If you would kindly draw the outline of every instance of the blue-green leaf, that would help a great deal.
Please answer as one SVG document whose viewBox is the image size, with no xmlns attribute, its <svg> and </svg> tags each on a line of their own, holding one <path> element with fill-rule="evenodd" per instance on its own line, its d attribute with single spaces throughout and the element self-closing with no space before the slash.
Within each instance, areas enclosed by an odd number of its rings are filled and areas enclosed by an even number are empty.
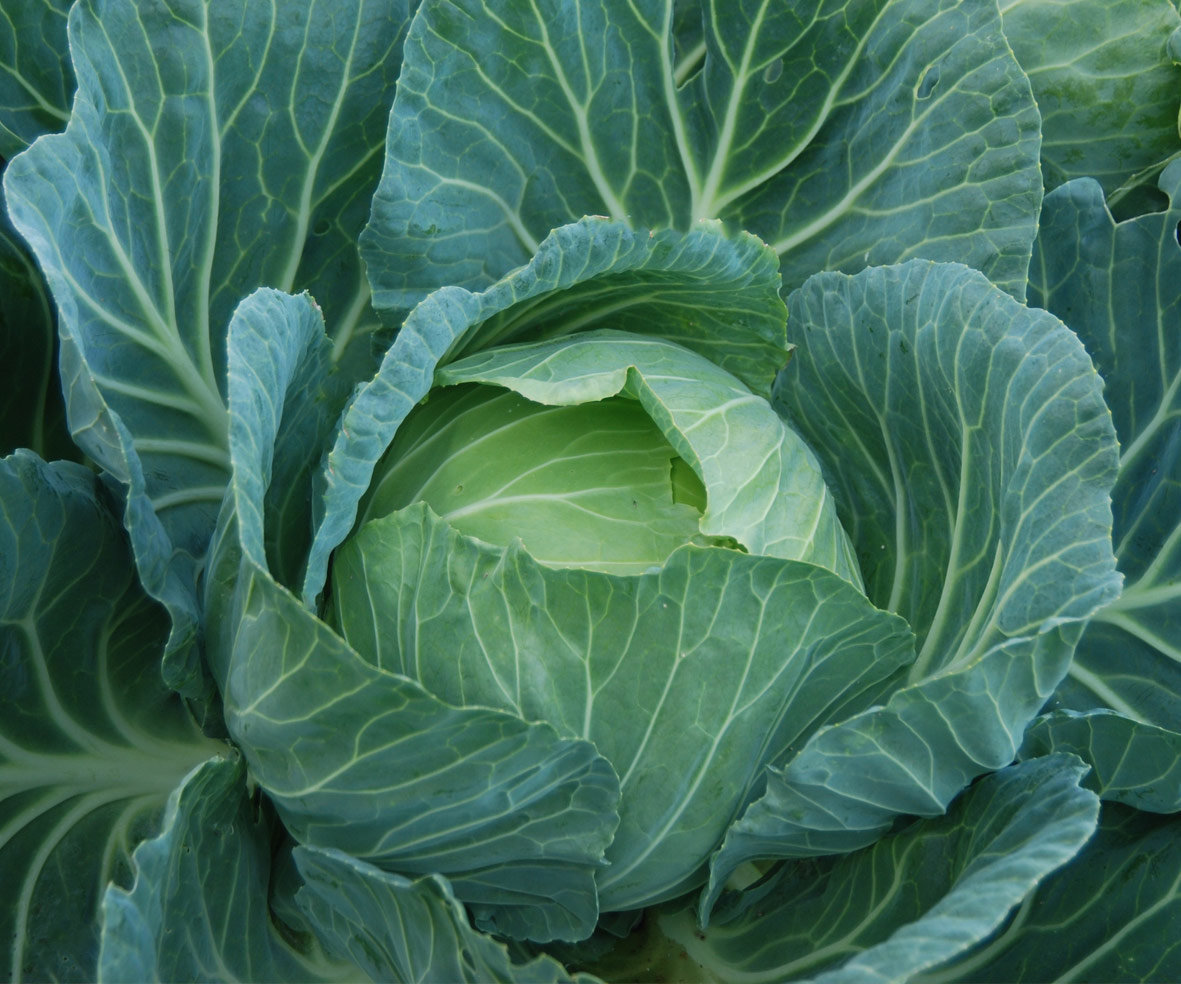
<svg viewBox="0 0 1181 984">
<path fill-rule="evenodd" d="M 0 364 L 4 367 L 5 385 L 0 397 L 0 453 L 6 454 L 18 448 L 29 448 L 47 460 L 77 457 L 78 453 L 71 441 L 65 425 L 65 414 L 56 362 L 56 316 L 46 283 L 9 223 L 0 190 Z"/>
<path fill-rule="evenodd" d="M 658 571 L 637 576 L 544 567 L 516 546 L 500 550 L 461 536 L 419 504 L 368 524 L 336 553 L 333 582 L 336 613 L 350 642 L 382 669 L 410 676 L 450 703 L 501 707 L 527 720 L 551 721 L 560 733 L 591 740 L 622 777 L 621 825 L 606 855 L 611 866 L 597 875 L 601 905 L 607 910 L 634 908 L 679 895 L 702 883 L 707 858 L 762 779 L 762 768 L 821 727 L 875 701 L 913 658 L 913 640 L 904 622 L 874 609 L 854 586 L 822 567 L 719 548 L 682 547 Z"/>
<path fill-rule="evenodd" d="M 919 655 L 904 686 L 886 704 L 819 733 L 769 781 L 767 795 L 732 828 L 716 866 L 711 892 L 717 892 L 733 867 L 746 857 L 821 854 L 863 846 L 884 832 L 897 814 L 936 815 L 974 777 L 1012 761 L 1024 730 L 1066 672 L 1082 623 L 1120 590 L 1111 547 L 1110 491 L 1115 478 L 1117 445 L 1098 376 L 1077 338 L 1046 312 L 1025 308 L 975 272 L 957 265 L 915 262 L 851 276 L 819 274 L 788 299 L 799 352 L 778 380 L 777 397 L 790 420 L 818 453 L 859 557 L 871 601 L 906 618 L 919 640 Z"/>
<path fill-rule="evenodd" d="M 279 469 L 276 453 L 316 447 L 320 416 L 301 410 L 327 343 L 318 311 L 310 300 L 263 289 L 236 310 L 229 337 L 230 445 L 234 476 L 214 544 L 207 591 L 210 660 L 223 696 L 227 728 L 243 752 L 252 778 L 267 792 L 288 829 L 303 844 L 337 848 L 396 872 L 449 874 L 461 899 L 480 908 L 483 921 L 511 934 L 540 939 L 576 938 L 589 932 L 599 912 L 593 879 L 617 823 L 618 779 L 588 742 L 563 739 L 551 728 L 498 710 L 449 707 L 413 681 L 367 663 L 273 579 L 268 567 L 269 490 Z M 531 871 L 532 892 L 520 892 L 519 873 Z"/>
<path fill-rule="evenodd" d="M 1172 201 L 1169 209 L 1116 224 L 1105 204 L 1101 188 L 1089 179 L 1070 182 L 1048 196 L 1031 279 L 1031 298 L 1062 319 L 1079 334 L 1106 383 L 1105 393 L 1121 443 L 1119 475 L 1113 494 L 1115 552 L 1126 582 L 1123 594 L 1091 621 L 1058 698 L 1062 706 L 1083 710 L 1105 706 L 1135 720 L 1181 733 L 1181 251 L 1176 234 L 1181 217 L 1181 160 L 1167 167 L 1159 185 Z"/>
<path fill-rule="evenodd" d="M 1074 758 L 1062 755 L 1028 761 L 985 777 L 955 801 L 945 817 L 915 822 L 863 852 L 784 866 L 767 880 L 729 898 L 704 932 L 697 929 L 689 911 L 660 918 L 660 927 L 717 980 L 814 981 L 818 984 L 857 984 L 912 981 L 919 972 L 939 965 L 987 937 L 1042 880 L 1075 857 L 1094 831 L 1100 805 L 1095 795 L 1078 784 L 1086 768 Z"/>
<path fill-rule="evenodd" d="M 1178 133 L 1181 89 L 1181 32 L 1169 37 L 1181 28 L 1181 18 L 1172 0 L 1000 0 L 1004 30 L 1023 69 L 1028 73 L 1042 118 L 1042 167 L 1047 192 L 1074 178 L 1089 177 L 1098 180 L 1109 194 L 1141 170 L 1158 164 L 1181 149 Z"/>
<path fill-rule="evenodd" d="M 241 400 L 230 422 L 230 440 L 259 458 L 255 470 L 238 469 L 233 503 L 243 548 L 254 564 L 288 587 L 299 583 L 311 534 L 312 481 L 348 393 L 348 376 L 338 372 L 331 361 L 332 348 L 319 305 L 306 293 L 297 297 L 264 287 L 242 300 L 233 314 L 229 388 Z M 233 626 L 213 626 L 209 631 L 233 631 Z"/>
<path fill-rule="evenodd" d="M 0 159 L 13 157 L 43 133 L 60 131 L 68 120 L 74 79 L 67 51 L 66 29 L 69 4 L 66 0 L 25 0 L 6 6 L 0 19 Z"/>
<path fill-rule="evenodd" d="M 1051 876 L 1018 910 L 999 933 L 961 960 L 919 979 L 924 984 L 937 984 L 1030 981 L 1090 982 L 1097 981 L 1157 982 L 1181 979 L 1181 944 L 1175 931 L 1181 916 L 1181 819 L 1140 812 L 1118 805 L 1104 805 L 1097 832 L 1073 863 Z"/>
<path fill-rule="evenodd" d="M 974 272 L 957 265 L 916 262 L 850 277 L 819 274 L 788 300 L 798 353 L 777 382 L 778 403 L 825 464 L 846 527 L 856 546 L 870 598 L 907 618 L 922 646 L 912 680 L 968 664 L 995 645 L 1085 619 L 1119 592 L 1112 553 L 1109 494 L 1116 475 L 1116 436 L 1096 370 L 1079 340 L 1056 318 L 1016 302 Z"/>
<path fill-rule="evenodd" d="M 27 451 L 0 460 L 0 884 L 4 888 L 0 917 L 5 980 L 94 980 L 97 966 L 99 900 L 108 881 L 129 881 L 131 851 L 141 838 L 152 835 L 169 792 L 190 768 L 226 747 L 203 736 L 178 698 L 164 687 L 158 672 L 168 625 L 165 612 L 143 594 L 136 580 L 130 553 L 111 502 L 91 471 L 71 463 L 46 464 Z"/>
<path fill-rule="evenodd" d="M 1026 733 L 1021 753 L 1025 758 L 1065 751 L 1074 754 L 1092 766 L 1086 783 L 1104 799 L 1124 803 L 1142 810 L 1163 813 L 1181 812 L 1181 734 L 1126 717 L 1108 709 L 1098 709 L 1087 712 L 1057 711 L 1040 717 Z"/>
<path fill-rule="evenodd" d="M 432 874 L 412 881 L 380 870 L 338 851 L 301 847 L 295 850 L 295 858 L 306 884 L 296 899 L 329 947 L 349 957 L 375 981 L 418 982 L 453 982 L 460 984 L 589 984 L 595 980 L 588 975 L 569 975 L 558 962 L 544 955 L 522 964 L 514 964 L 504 944 L 471 929 L 467 915 L 444 878 Z"/>
<path fill-rule="evenodd" d="M 266 790 L 291 833 L 302 843 L 341 849 L 391 871 L 413 874 L 440 872 L 453 879 L 458 897 L 479 907 L 483 923 L 505 934 L 540 939 L 575 939 L 587 934 L 599 915 L 594 877 L 617 824 L 618 779 L 589 742 L 563 739 L 548 724 L 528 724 L 515 715 L 476 707 L 450 707 L 409 679 L 369 664 L 262 574 L 245 565 L 238 576 L 244 604 L 224 686 L 228 728 L 244 752 L 253 778 Z"/>
<path fill-rule="evenodd" d="M 0 363 L 5 369 L 5 385 L 0 397 L 0 455 L 22 447 L 31 449 L 47 460 L 78 457 L 66 429 L 60 379 L 57 373 L 56 318 L 44 279 L 10 223 L 3 193 L 0 189 Z M 32 0 L 8 6 L 0 16 L 0 168 L 41 134 L 62 129 L 68 119 L 74 81 L 66 46 L 67 1 L 63 0 Z"/>
<path fill-rule="evenodd" d="M 43 138 L 10 163 L 4 179 L 11 215 L 48 278 L 60 315 L 62 372 L 71 432 L 86 453 L 128 489 L 126 521 L 144 584 L 174 617 L 168 680 L 191 696 L 202 689 L 196 660 L 183 654 L 197 633 L 196 581 L 228 479 L 227 418 L 224 400 L 224 339 L 230 312 L 241 297 L 260 284 L 313 289 L 328 306 L 336 356 L 375 323 L 355 244 L 376 181 L 387 114 L 399 65 L 398 50 L 410 12 L 406 0 L 230 2 L 83 0 L 70 11 L 70 54 L 80 81 L 67 131 Z"/>
<path fill-rule="evenodd" d="M 1028 82 L 1004 38 L 996 5 L 948 0 L 814 0 L 791 4 L 722 0 L 699 4 L 696 52 L 680 67 L 673 27 L 686 34 L 687 9 L 671 0 L 499 6 L 477 0 L 422 6 L 407 37 L 404 68 L 390 121 L 386 166 L 362 245 L 378 306 L 405 307 L 446 283 L 479 290 L 528 260 L 550 229 L 588 214 L 601 214 L 642 227 L 689 229 L 697 220 L 720 218 L 763 237 L 781 257 L 784 282 L 791 289 L 819 269 L 854 270 L 916 256 L 968 262 L 1019 297 L 1023 294 L 1041 189 L 1038 165 L 1039 120 Z"/>
<path fill-rule="evenodd" d="M 241 762 L 215 758 L 194 769 L 170 796 L 159 834 L 134 850 L 135 883 L 128 889 L 109 887 L 102 902 L 102 943 L 96 979 L 113 984 L 185 981 L 356 981 L 357 966 L 328 958 L 313 939 L 280 929 L 268 908 L 272 850 L 271 819 L 247 794 Z"/>
</svg>

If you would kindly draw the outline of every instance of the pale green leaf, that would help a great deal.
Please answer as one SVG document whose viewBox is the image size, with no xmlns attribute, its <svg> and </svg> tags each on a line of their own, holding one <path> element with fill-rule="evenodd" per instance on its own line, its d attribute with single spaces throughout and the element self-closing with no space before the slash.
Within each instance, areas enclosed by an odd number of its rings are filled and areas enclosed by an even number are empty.
<svg viewBox="0 0 1181 984">
<path fill-rule="evenodd" d="M 860 578 L 851 547 L 839 523 L 816 456 L 763 399 L 751 393 L 739 381 L 704 358 L 663 341 L 601 329 L 553 342 L 501 346 L 451 364 L 436 372 L 436 387 L 478 382 L 510 389 L 536 403 L 569 407 L 601 401 L 622 394 L 642 408 L 677 455 L 693 469 L 701 481 L 707 501 L 698 523 L 702 535 L 732 539 L 749 553 L 805 561 L 826 567 L 860 587 Z M 544 464 L 549 449 L 511 448 L 486 452 L 502 463 L 495 471 L 511 482 L 511 470 Z M 379 504 L 382 486 L 376 482 L 367 516 L 390 511 Z M 401 450 L 397 442 L 391 450 L 396 467 Z M 564 433 L 560 439 L 572 441 L 576 435 Z"/>
<path fill-rule="evenodd" d="M 710 359 L 762 394 L 789 355 L 784 342 L 785 309 L 778 295 L 779 281 L 773 255 L 752 236 L 729 236 L 715 222 L 698 225 L 689 234 L 633 232 L 626 224 L 591 218 L 552 231 L 529 263 L 479 295 L 457 287 L 442 288 L 416 308 L 407 319 L 373 379 L 358 391 L 342 418 L 316 493 L 315 533 L 302 594 L 309 607 L 323 588 L 330 553 L 349 534 L 376 464 L 409 411 L 430 392 L 436 367 L 464 354 L 498 344 L 563 336 L 586 327 L 607 326 L 674 341 Z"/>
</svg>

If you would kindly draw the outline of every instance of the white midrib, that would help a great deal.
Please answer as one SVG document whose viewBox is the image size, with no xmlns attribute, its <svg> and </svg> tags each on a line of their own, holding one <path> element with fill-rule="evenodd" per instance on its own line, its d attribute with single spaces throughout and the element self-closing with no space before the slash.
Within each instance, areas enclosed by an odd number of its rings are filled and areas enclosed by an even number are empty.
<svg viewBox="0 0 1181 984">
<path fill-rule="evenodd" d="M 713 217 L 716 197 L 729 156 L 726 152 L 733 140 L 740 105 L 745 95 L 746 85 L 755 46 L 767 9 L 769 0 L 763 0 L 753 24 L 730 92 L 725 115 L 711 166 L 698 200 L 693 207 L 694 219 Z"/>
<path fill-rule="evenodd" d="M 590 132 L 586 106 L 578 99 L 557 59 L 550 38 L 545 18 L 538 9 L 536 3 L 531 0 L 531 6 L 542 34 L 543 46 L 557 81 L 572 111 L 578 130 L 580 143 L 589 174 L 612 219 L 627 222 L 626 209 L 608 182 L 597 154 Z"/>
<path fill-rule="evenodd" d="M 87 816 L 120 799 L 117 794 L 94 791 L 84 796 L 46 832 L 42 834 L 38 848 L 28 860 L 26 871 L 21 881 L 20 890 L 15 899 L 9 900 L 13 918 L 10 972 L 9 981 L 21 981 L 34 891 L 43 871 L 53 852 L 72 829 Z M 3 831 L 0 831 L 0 846 L 4 843 Z"/>
<path fill-rule="evenodd" d="M 142 795 L 158 793 L 165 795 L 173 789 L 181 778 L 196 765 L 228 750 L 226 745 L 201 736 L 190 743 L 161 742 L 151 753 L 135 748 L 112 745 L 103 749 L 101 755 L 93 753 L 52 754 L 21 750 L 15 761 L 0 765 L 0 787 L 10 792 L 52 787 L 67 790 L 73 795 L 92 792 L 115 793 L 117 799 L 128 799 Z"/>
<path fill-rule="evenodd" d="M 761 185 L 792 164 L 810 144 L 827 120 L 847 80 L 860 60 L 868 40 L 884 15 L 888 5 L 882 4 L 881 9 L 859 41 L 830 87 L 823 104 L 808 132 L 793 144 L 784 156 L 723 194 L 719 194 L 720 183 L 730 143 L 719 140 L 711 173 L 718 171 L 718 183 L 708 194 L 703 192 L 696 197 L 693 212 L 694 220 L 717 218 L 730 204 Z M 746 77 L 744 72 L 741 85 L 736 81 L 728 109 L 727 118 L 732 108 L 736 113 L 738 100 L 736 93 L 745 90 Z M 753 31 L 742 64 L 749 67 L 749 52 L 753 48 L 756 35 Z M 780 255 L 790 247 L 775 245 L 776 250 Z M 760 22 L 767 6 L 765 2 L 759 16 Z M 830 216 L 824 224 L 834 221 Z"/>
<path fill-rule="evenodd" d="M 1073 661 L 1067 674 L 1082 686 L 1093 693 L 1110 708 L 1129 718 L 1142 724 L 1152 724 L 1148 720 L 1111 688 L 1103 678 L 1082 666 L 1077 659 Z"/>
<path fill-rule="evenodd" d="M 311 152 L 304 147 L 294 112 L 291 121 L 294 134 L 301 147 L 308 155 L 308 163 L 300 193 L 296 229 L 293 235 L 287 265 L 281 279 L 284 291 L 292 292 L 308 234 L 311 216 L 313 188 L 325 153 L 334 133 L 351 77 L 362 18 L 358 16 L 354 21 L 354 28 L 347 57 L 342 68 L 341 84 L 337 88 L 331 112 L 325 123 L 319 142 Z M 293 90 L 299 75 L 299 65 L 292 77 Z"/>
</svg>

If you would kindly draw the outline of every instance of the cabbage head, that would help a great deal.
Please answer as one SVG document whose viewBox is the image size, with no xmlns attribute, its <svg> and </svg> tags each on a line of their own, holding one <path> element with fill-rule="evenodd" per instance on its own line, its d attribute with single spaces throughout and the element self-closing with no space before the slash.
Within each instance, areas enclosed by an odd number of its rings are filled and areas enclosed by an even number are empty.
<svg viewBox="0 0 1181 984">
<path fill-rule="evenodd" d="M 14 0 L 0 33 L 0 291 L 5 455 L 0 467 L 0 923 L 9 979 L 531 982 L 1157 979 L 1181 976 L 1171 939 L 1181 881 L 1181 667 L 1178 396 L 1178 14 L 1173 0 L 699 0 L 490 3 L 483 0 Z"/>
</svg>

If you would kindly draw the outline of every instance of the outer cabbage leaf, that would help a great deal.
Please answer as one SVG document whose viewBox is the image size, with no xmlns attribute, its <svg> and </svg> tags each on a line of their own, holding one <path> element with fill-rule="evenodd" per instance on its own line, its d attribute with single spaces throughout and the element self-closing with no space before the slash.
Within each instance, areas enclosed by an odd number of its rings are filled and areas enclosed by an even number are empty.
<svg viewBox="0 0 1181 984">
<path fill-rule="evenodd" d="M 798 356 L 781 375 L 775 392 L 782 410 L 812 444 L 828 470 L 847 529 L 856 545 L 870 598 L 905 617 L 921 641 L 920 662 L 910 672 L 913 680 L 968 664 L 991 647 L 1085 619 L 1119 592 L 1110 543 L 1111 513 L 1108 498 L 1116 467 L 1115 434 L 1094 367 L 1079 341 L 1060 321 L 1036 309 L 1023 307 L 966 267 L 917 261 L 853 276 L 817 275 L 788 302 L 801 344 Z"/>
<path fill-rule="evenodd" d="M 1115 552 L 1126 583 L 1122 596 L 1092 619 L 1057 698 L 1062 706 L 1080 710 L 1108 707 L 1134 720 L 1181 732 L 1181 415 L 1181 251 L 1176 234 L 1181 217 L 1181 164 L 1179 160 L 1164 171 L 1160 187 L 1171 197 L 1170 209 L 1116 224 L 1105 204 L 1100 186 L 1086 179 L 1069 183 L 1048 196 L 1031 279 L 1031 297 L 1078 332 L 1105 381 L 1107 398 L 1121 443 L 1119 476 L 1113 494 Z"/>
<path fill-rule="evenodd" d="M 47 460 L 78 457 L 65 426 L 65 414 L 56 367 L 56 325 L 54 309 L 43 277 L 10 224 L 3 193 L 0 189 L 0 365 L 5 366 L 5 386 L 0 398 L 0 453 L 6 454 L 20 447 L 30 448 Z M 68 119 L 74 80 L 66 50 L 66 17 L 68 4 L 57 0 L 36 0 L 11 6 L 0 15 L 0 166 L 43 133 L 62 129 Z"/>
<path fill-rule="evenodd" d="M 1092 177 L 1110 194 L 1142 170 L 1158 164 L 1181 149 L 1178 132 L 1181 91 L 1181 18 L 1172 0 L 1000 0 L 1004 30 L 1021 65 L 1028 74 L 1042 117 L 1042 168 L 1047 192 L 1073 178 Z"/>
<path fill-rule="evenodd" d="M 1181 978 L 1181 944 L 1175 931 L 1181 914 L 1181 819 L 1140 812 L 1118 805 L 1104 805 L 1096 835 L 1072 863 L 1049 878 L 1020 908 L 996 936 L 954 964 L 917 979 L 924 984 L 937 984 L 1047 980 L 1066 982 L 1113 981 L 1167 981 Z"/>
<path fill-rule="evenodd" d="M 0 158 L 11 158 L 43 133 L 58 131 L 64 127 L 69 117 L 69 106 L 74 87 L 74 78 L 67 52 L 66 33 L 67 15 L 70 4 L 64 0 L 29 0 L 7 5 L 0 17 Z"/>
<path fill-rule="evenodd" d="M 1048 313 L 1023 307 L 975 272 L 960 266 L 914 262 L 855 275 L 818 274 L 788 300 L 800 348 L 776 387 L 781 408 L 819 455 L 856 548 L 871 601 L 906 618 L 920 642 L 908 683 L 885 704 L 820 733 L 769 779 L 767 795 L 733 827 L 718 859 L 705 907 L 733 868 L 747 857 L 821 854 L 857 848 L 881 835 L 897 814 L 937 815 L 972 778 L 1012 761 L 1024 730 L 1066 672 L 1083 621 L 1118 594 L 1120 583 L 1112 555 L 1110 496 L 1118 459 L 1114 433 L 1094 367 L 1076 337 Z"/>
<path fill-rule="evenodd" d="M 167 632 L 166 615 L 138 586 L 126 540 L 107 496 L 90 471 L 72 463 L 46 464 L 25 450 L 0 461 L 0 879 L 6 899 L 0 913 L 5 980 L 94 980 L 97 968 L 99 899 L 108 881 L 130 879 L 130 854 L 137 841 L 153 832 L 171 788 L 196 764 L 226 746 L 202 736 L 178 698 L 159 680 L 159 662 Z"/>
<path fill-rule="evenodd" d="M 44 279 L 9 224 L 0 191 L 0 365 L 4 365 L 5 387 L 0 396 L 0 454 L 22 447 L 32 449 L 46 460 L 77 457 L 66 427 L 60 380 L 56 368 L 56 317 Z"/>
<path fill-rule="evenodd" d="M 1006 768 L 981 780 L 954 802 L 945 817 L 915 822 L 860 853 L 786 865 L 762 882 L 727 900 L 705 932 L 697 929 L 688 910 L 659 918 L 659 925 L 715 981 L 781 981 L 805 979 L 825 984 L 908 981 L 986 938 L 1046 876 L 1071 860 L 1093 834 L 1100 806 L 1096 797 L 1078 784 L 1086 768 L 1070 756 L 1053 756 Z"/>
<path fill-rule="evenodd" d="M 821 567 L 718 548 L 682 547 L 656 572 L 632 577 L 540 565 L 517 546 L 500 550 L 461 536 L 419 504 L 368 524 L 336 553 L 333 583 L 337 616 L 349 641 L 383 670 L 415 677 L 431 692 L 454 704 L 499 706 L 526 719 L 550 721 L 562 734 L 588 738 L 622 777 L 621 825 L 606 856 L 612 866 L 596 875 L 601 904 L 606 911 L 638 907 L 682 894 L 702 882 L 706 858 L 761 780 L 762 768 L 828 721 L 869 705 L 897 678 L 914 655 L 912 636 L 902 620 L 875 610 L 855 587 Z"/>
<path fill-rule="evenodd" d="M 1082 713 L 1064 710 L 1041 716 L 1027 731 L 1021 753 L 1026 758 L 1057 752 L 1072 752 L 1092 766 L 1085 783 L 1104 799 L 1124 803 L 1142 810 L 1163 813 L 1181 812 L 1181 734 L 1133 720 L 1106 708 Z"/>
<path fill-rule="evenodd" d="M 1011 53 L 995 5 L 947 0 L 816 0 L 790 4 L 721 0 L 700 4 L 700 47 L 678 66 L 674 27 L 684 38 L 689 10 L 671 0 L 501 5 L 461 0 L 421 7 L 407 38 L 404 69 L 390 121 L 386 165 L 362 246 L 378 307 L 407 307 L 444 283 L 481 289 L 528 260 L 548 230 L 586 214 L 603 214 L 644 227 L 685 229 L 701 218 L 721 218 L 762 237 L 780 254 L 785 285 L 792 289 L 818 269 L 854 270 L 916 256 L 969 262 L 1017 296 L 1023 296 L 1041 189 L 1038 114 L 1025 76 Z"/>
<path fill-rule="evenodd" d="M 405 0 L 332 2 L 175 0 L 147 5 L 125 0 L 84 0 L 72 7 L 68 41 L 79 85 L 66 133 L 46 137 L 11 162 L 4 178 L 10 212 L 49 280 L 59 310 L 62 370 L 70 428 L 85 453 L 129 489 L 125 519 L 145 587 L 168 606 L 175 623 L 166 670 L 170 683 L 192 696 L 203 688 L 197 662 L 186 650 L 197 630 L 196 580 L 229 476 L 224 396 L 224 334 L 233 304 L 258 284 L 312 287 L 328 299 L 337 353 L 375 321 L 354 245 L 377 177 L 386 115 L 399 65 L 398 49 L 410 12 Z"/>
<path fill-rule="evenodd" d="M 223 696 L 227 728 L 242 749 L 252 778 L 266 791 L 295 839 L 313 846 L 338 848 L 391 870 L 452 875 L 458 897 L 502 930 L 539 939 L 575 938 L 588 932 L 598 914 L 593 876 L 617 823 L 618 778 L 588 742 L 562 739 L 552 729 L 497 710 L 448 707 L 416 683 L 366 662 L 274 580 L 268 570 L 268 493 L 277 474 L 299 472 L 281 460 L 284 454 L 307 455 L 319 436 L 317 416 L 306 412 L 309 369 L 321 364 L 327 341 L 319 312 L 310 299 L 262 289 L 240 304 L 231 323 L 229 353 L 230 450 L 234 474 L 213 549 L 207 594 L 210 660 Z"/>
<path fill-rule="evenodd" d="M 466 353 L 497 344 L 559 336 L 601 324 L 673 341 L 705 356 L 739 378 L 756 393 L 767 393 L 775 372 L 788 358 L 775 257 L 758 240 L 746 235 L 729 236 L 715 223 L 702 223 L 687 234 L 634 231 L 623 223 L 591 218 L 552 231 L 530 262 L 481 294 L 454 287 L 439 290 L 410 313 L 373 379 L 358 391 L 343 416 L 315 494 L 315 536 L 309 557 L 302 598 L 310 607 L 323 588 L 330 554 L 352 529 L 375 466 L 409 411 L 430 392 L 436 367 Z"/>
<path fill-rule="evenodd" d="M 129 984 L 190 980 L 229 981 L 356 981 L 357 966 L 327 958 L 315 940 L 278 927 L 268 908 L 271 872 L 271 817 L 247 796 L 241 762 L 215 758 L 194 769 L 170 796 L 158 836 L 139 845 L 134 854 L 135 883 L 128 891 L 112 885 L 103 898 L 102 944 L 96 979 Z"/>
<path fill-rule="evenodd" d="M 412 881 L 380 870 L 338 851 L 298 847 L 294 856 L 306 884 L 296 899 L 327 944 L 356 962 L 372 980 L 406 982 L 446 981 L 467 984 L 591 984 L 595 979 L 585 974 L 569 975 L 557 961 L 544 955 L 522 964 L 514 964 L 505 945 L 472 929 L 467 916 L 444 878 L 432 874 Z"/>
</svg>

